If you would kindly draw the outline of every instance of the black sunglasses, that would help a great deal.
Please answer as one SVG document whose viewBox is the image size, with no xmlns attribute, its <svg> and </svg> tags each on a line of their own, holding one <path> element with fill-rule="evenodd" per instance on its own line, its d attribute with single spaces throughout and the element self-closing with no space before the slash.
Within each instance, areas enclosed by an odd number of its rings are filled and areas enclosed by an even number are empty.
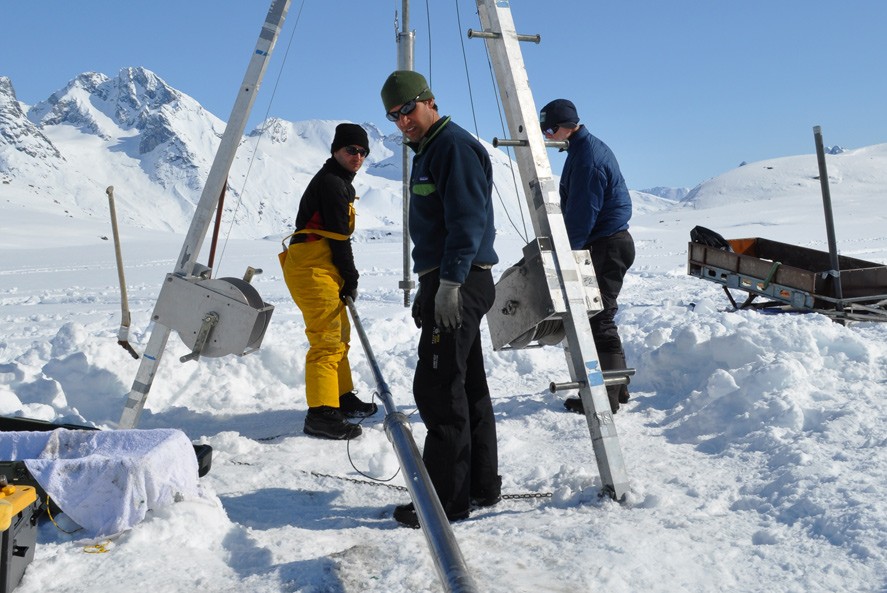
<svg viewBox="0 0 887 593">
<path fill-rule="evenodd" d="M 401 115 L 407 115 L 413 112 L 416 107 L 418 98 L 429 89 L 425 88 L 416 97 L 405 103 L 398 109 L 386 113 L 386 117 L 389 121 L 396 122 L 399 120 Z"/>
<path fill-rule="evenodd" d="M 553 136 L 558 131 L 560 126 L 559 125 L 555 125 L 551 127 L 543 130 L 544 134 L 551 135 Z"/>
<path fill-rule="evenodd" d="M 362 157 L 366 157 L 369 153 L 369 150 L 363 148 L 352 146 L 345 146 L 344 149 L 346 153 L 353 156 L 358 155 Z"/>
</svg>

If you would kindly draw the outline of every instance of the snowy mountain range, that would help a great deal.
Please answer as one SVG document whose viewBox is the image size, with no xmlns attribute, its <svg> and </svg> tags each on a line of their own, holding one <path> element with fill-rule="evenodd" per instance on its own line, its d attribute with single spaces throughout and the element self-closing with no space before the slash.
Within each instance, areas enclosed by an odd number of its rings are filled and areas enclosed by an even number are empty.
<svg viewBox="0 0 887 593">
<path fill-rule="evenodd" d="M 115 79 L 94 71 L 79 75 L 45 100 L 30 107 L 18 101 L 10 78 L 0 77 L 0 205 L 102 222 L 108 219 L 106 188 L 113 185 L 120 224 L 148 229 L 181 232 L 187 230 L 226 124 L 191 97 L 175 89 L 145 67 L 122 68 Z M 327 157 L 337 120 L 287 121 L 272 117 L 244 136 L 230 172 L 223 217 L 229 236 L 240 238 L 281 237 L 288 233 L 303 189 Z M 692 207 L 703 208 L 758 199 L 763 189 L 768 200 L 802 193 L 819 195 L 816 156 L 803 155 L 750 163 L 703 182 L 693 189 L 660 187 L 632 192 L 635 215 Z M 371 153 L 355 180 L 359 201 L 356 240 L 401 234 L 401 134 L 387 134 L 373 123 L 363 122 L 370 139 Z M 514 164 L 506 153 L 484 142 L 493 159 L 497 229 L 500 234 L 526 236 L 532 231 Z M 886 165 L 885 144 L 851 150 L 833 146 L 829 151 L 830 183 L 840 184 L 845 177 L 853 182 L 853 196 L 881 191 L 883 179 L 875 172 Z"/>
<path fill-rule="evenodd" d="M 96 72 L 83 73 L 46 99 L 30 107 L 18 101 L 11 80 L 0 76 L 0 175 L 7 204 L 79 218 L 107 219 L 106 187 L 114 185 L 118 216 L 122 223 L 149 229 L 184 231 L 199 198 L 226 124 L 187 95 L 169 86 L 154 72 L 133 66 L 120 71 L 115 79 Z M 244 137 L 230 173 L 222 220 L 232 221 L 232 236 L 252 238 L 285 234 L 291 224 L 303 189 L 329 154 L 329 148 L 337 121 L 323 120 L 291 122 L 271 117 Z M 375 124 L 363 122 L 370 139 L 371 153 L 354 182 L 360 197 L 358 230 L 365 234 L 398 233 L 401 223 L 401 134 L 383 132 Z M 519 208 L 526 212 L 521 190 L 515 186 L 509 155 L 485 143 L 493 159 L 497 192 L 497 220 L 501 232 L 510 233 L 529 224 L 508 217 Z M 643 212 L 669 207 L 687 191 L 659 187 L 647 194 L 635 191 L 637 208 Z"/>
</svg>

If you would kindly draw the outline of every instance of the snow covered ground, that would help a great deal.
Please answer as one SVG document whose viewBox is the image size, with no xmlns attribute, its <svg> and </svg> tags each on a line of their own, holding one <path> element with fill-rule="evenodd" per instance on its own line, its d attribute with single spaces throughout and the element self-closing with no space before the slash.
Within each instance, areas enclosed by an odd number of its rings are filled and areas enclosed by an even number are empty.
<svg viewBox="0 0 887 593">
<path fill-rule="evenodd" d="M 615 417 L 631 484 L 625 503 L 597 497 L 601 486 L 584 417 L 566 412 L 547 384 L 570 379 L 560 347 L 494 353 L 485 329 L 486 359 L 499 433 L 500 463 L 505 495 L 544 494 L 542 498 L 510 498 L 452 527 L 479 590 L 493 592 L 604 591 L 609 593 L 887 591 L 887 324 L 859 323 L 844 327 L 820 315 L 774 315 L 729 311 L 721 287 L 685 275 L 689 229 L 700 223 L 730 238 L 759 236 L 827 251 L 814 155 L 750 164 L 698 186 L 694 202 L 637 214 L 631 223 L 639 257 L 627 280 L 618 320 L 634 376 L 631 401 Z M 421 532 L 398 527 L 390 517 L 394 505 L 407 501 L 395 454 L 382 429 L 382 413 L 364 422 L 364 436 L 350 443 L 315 440 L 300 433 L 305 413 L 303 366 L 307 344 L 300 315 L 288 297 L 276 260 L 278 241 L 233 239 L 226 244 L 216 276 L 241 276 L 247 265 L 265 269 L 253 282 L 264 299 L 277 307 L 259 353 L 179 364 L 188 348 L 172 336 L 138 428 L 174 427 L 214 449 L 213 469 L 201 481 L 205 496 L 166 507 L 95 551 L 64 515 L 39 526 L 36 554 L 17 593 L 102 591 L 325 592 L 420 592 L 442 590 Z M 113 427 L 139 365 L 116 342 L 121 300 L 109 224 L 0 206 L 0 414 Z M 406 414 L 414 410 L 410 390 L 418 335 L 402 302 L 399 236 L 384 241 L 367 239 L 355 248 L 362 287 L 357 305 L 393 397 Z M 844 255 L 887 263 L 886 144 L 828 157 L 839 249 Z M 182 236 L 127 227 L 121 229 L 132 324 L 130 342 L 143 351 L 155 298 L 181 247 Z M 362 397 L 374 393 L 372 374 L 355 335 L 351 358 Z M 521 241 L 507 234 L 497 241 L 501 261 L 495 276 L 520 257 Z M 425 428 L 414 414 L 413 434 L 421 447 Z"/>
</svg>

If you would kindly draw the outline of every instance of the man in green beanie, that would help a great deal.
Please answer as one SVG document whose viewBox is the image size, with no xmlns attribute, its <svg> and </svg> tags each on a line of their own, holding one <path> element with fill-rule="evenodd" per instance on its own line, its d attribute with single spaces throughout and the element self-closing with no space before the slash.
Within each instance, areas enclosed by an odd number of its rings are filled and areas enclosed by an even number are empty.
<svg viewBox="0 0 887 593">
<path fill-rule="evenodd" d="M 493 246 L 495 232 L 492 202 L 492 168 L 489 154 L 473 136 L 439 112 L 433 92 L 423 76 L 415 71 L 393 71 L 382 87 L 381 96 L 387 119 L 395 123 L 414 153 L 410 183 L 409 229 L 413 243 L 413 270 L 420 278 L 411 315 L 421 331 L 413 389 L 418 410 L 428 430 L 422 457 L 446 515 L 452 521 L 468 518 L 472 506 L 491 506 L 501 499 L 495 420 L 486 379 L 480 335 L 480 322 L 494 302 L 495 290 L 490 268 L 499 261 Z M 394 518 L 401 524 L 415 528 L 420 525 L 412 503 L 395 507 Z"/>
</svg>

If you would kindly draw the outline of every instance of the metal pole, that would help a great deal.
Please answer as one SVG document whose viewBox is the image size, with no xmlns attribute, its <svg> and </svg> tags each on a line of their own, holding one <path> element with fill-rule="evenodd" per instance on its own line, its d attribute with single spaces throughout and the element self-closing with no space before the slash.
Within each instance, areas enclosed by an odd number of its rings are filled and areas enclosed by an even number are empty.
<svg viewBox="0 0 887 593">
<path fill-rule="evenodd" d="M 409 171 L 410 167 L 409 150 L 406 144 L 406 138 L 404 136 L 402 146 L 402 193 L 403 215 L 402 227 L 403 245 L 403 279 L 398 285 L 404 292 L 404 307 L 410 307 L 410 291 L 415 285 L 411 278 L 410 267 L 409 203 L 410 194 L 409 187 Z M 414 70 L 414 49 L 415 33 L 409 30 L 409 0 L 402 0 L 402 29 L 397 34 L 397 45 L 398 51 L 397 62 L 399 70 Z"/>
<path fill-rule="evenodd" d="M 379 394 L 386 411 L 384 429 L 395 450 L 411 497 L 440 579 L 447 592 L 477 592 L 477 587 L 468 571 L 452 530 L 423 462 L 410 430 L 407 417 L 396 409 L 388 386 L 377 363 L 353 301 L 350 297 L 346 297 L 346 302 L 362 345 L 373 372 Z"/>
<path fill-rule="evenodd" d="M 813 127 L 820 179 L 830 257 L 831 268 L 828 272 L 834 280 L 836 303 L 836 310 L 843 311 L 842 292 L 839 258 L 837 250 L 830 192 L 821 127 L 817 125 Z"/>
</svg>

